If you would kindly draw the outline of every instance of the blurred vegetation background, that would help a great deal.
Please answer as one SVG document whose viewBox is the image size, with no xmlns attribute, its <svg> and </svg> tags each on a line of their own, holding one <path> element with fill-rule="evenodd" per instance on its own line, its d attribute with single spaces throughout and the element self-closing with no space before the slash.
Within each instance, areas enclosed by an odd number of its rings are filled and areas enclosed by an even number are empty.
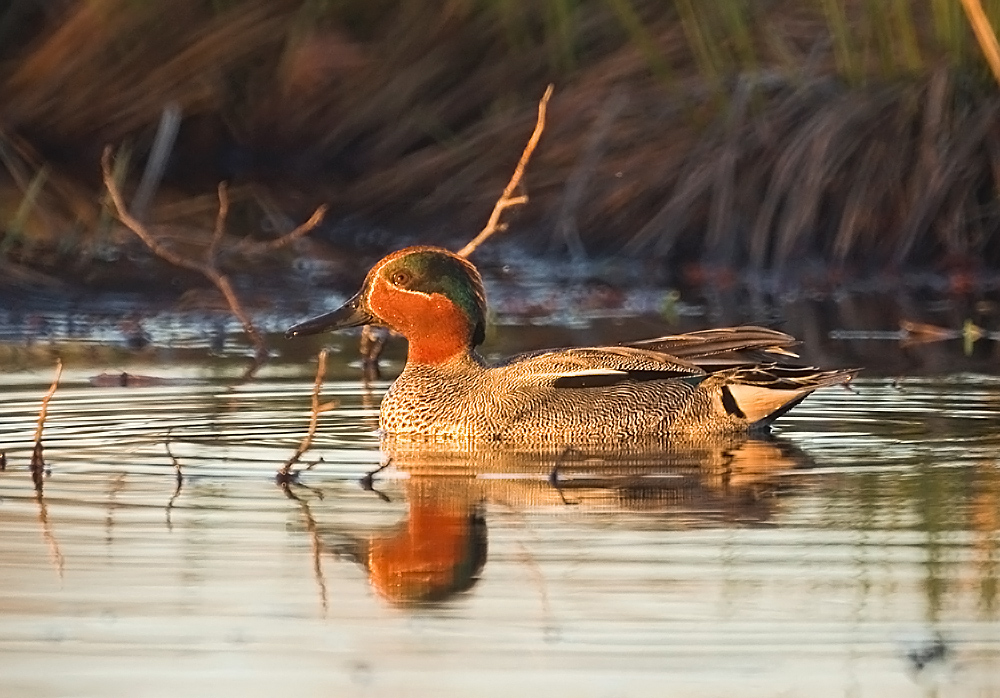
<svg viewBox="0 0 1000 698">
<path fill-rule="evenodd" d="M 231 182 L 234 233 L 264 235 L 290 229 L 322 202 L 331 205 L 322 242 L 348 246 L 337 221 L 349 220 L 433 242 L 466 241 L 483 225 L 534 124 L 536 103 L 548 81 L 556 84 L 545 133 L 525 179 L 531 202 L 519 210 L 510 233 L 558 254 L 626 254 L 678 264 L 692 262 L 791 273 L 808 259 L 852 275 L 906 267 L 994 269 L 1000 261 L 1000 98 L 959 0 L 322 0 L 10 0 L 0 12 L 0 260 L 6 273 L 69 273 L 86 281 L 95 265 L 113 262 L 131 239 L 116 229 L 100 187 L 99 159 L 105 143 L 119 147 L 116 172 L 140 213 L 179 246 L 211 238 L 218 181 Z M 1000 0 L 981 0 L 992 27 L 1000 26 Z"/>
</svg>

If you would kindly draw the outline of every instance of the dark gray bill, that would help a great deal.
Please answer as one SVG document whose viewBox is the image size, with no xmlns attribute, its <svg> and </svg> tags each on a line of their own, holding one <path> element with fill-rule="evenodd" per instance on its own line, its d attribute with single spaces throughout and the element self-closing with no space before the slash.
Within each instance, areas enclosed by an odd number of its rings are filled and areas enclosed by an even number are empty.
<svg viewBox="0 0 1000 698">
<path fill-rule="evenodd" d="M 333 311 L 299 323 L 288 329 L 285 334 L 285 338 L 314 334 L 328 330 L 333 331 L 341 329 L 377 323 L 374 317 L 362 308 L 362 300 L 360 292 L 339 308 Z"/>
</svg>

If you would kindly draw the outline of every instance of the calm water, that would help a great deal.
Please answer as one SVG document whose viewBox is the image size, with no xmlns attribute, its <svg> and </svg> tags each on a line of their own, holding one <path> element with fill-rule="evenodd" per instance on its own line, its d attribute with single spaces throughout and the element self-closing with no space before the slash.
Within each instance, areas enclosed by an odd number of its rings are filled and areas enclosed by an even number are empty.
<svg viewBox="0 0 1000 698">
<path fill-rule="evenodd" d="M 486 453 L 430 458 L 402 452 L 364 488 L 361 478 L 387 461 L 373 432 L 384 381 L 364 390 L 348 349 L 333 354 L 322 396 L 338 406 L 321 417 L 319 431 L 297 485 L 281 488 L 273 477 L 306 432 L 313 370 L 308 358 L 267 366 L 252 383 L 238 384 L 239 366 L 223 358 L 180 361 L 177 353 L 145 358 L 78 351 L 50 405 L 44 436 L 49 474 L 38 494 L 27 469 L 39 403 L 53 376 L 49 362 L 24 360 L 25 349 L 13 353 L 0 377 L 0 448 L 8 458 L 0 489 L 0 696 L 481 696 L 538 695 L 575 696 L 1000 696 L 1000 378 L 980 373 L 857 380 L 855 392 L 823 390 L 781 421 L 775 439 L 679 445 L 669 453 L 530 455 Z M 154 384 L 122 388 L 94 378 L 106 370 L 154 376 Z"/>
</svg>

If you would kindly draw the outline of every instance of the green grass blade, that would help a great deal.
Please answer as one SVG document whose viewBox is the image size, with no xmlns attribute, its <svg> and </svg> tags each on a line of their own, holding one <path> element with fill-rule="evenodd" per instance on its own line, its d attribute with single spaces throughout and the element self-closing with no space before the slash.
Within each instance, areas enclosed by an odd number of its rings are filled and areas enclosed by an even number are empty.
<svg viewBox="0 0 1000 698">
<path fill-rule="evenodd" d="M 829 30 L 833 39 L 838 72 L 851 83 L 856 84 L 861 82 L 861 74 L 855 58 L 855 52 L 850 28 L 843 4 L 838 0 L 821 0 L 822 6 Z"/>
<path fill-rule="evenodd" d="M 651 71 L 664 82 L 672 82 L 673 74 L 663 54 L 656 44 L 647 28 L 629 0 L 605 0 L 605 2 L 615 15 L 620 25 L 624 30 L 633 44 L 643 55 Z"/>
</svg>

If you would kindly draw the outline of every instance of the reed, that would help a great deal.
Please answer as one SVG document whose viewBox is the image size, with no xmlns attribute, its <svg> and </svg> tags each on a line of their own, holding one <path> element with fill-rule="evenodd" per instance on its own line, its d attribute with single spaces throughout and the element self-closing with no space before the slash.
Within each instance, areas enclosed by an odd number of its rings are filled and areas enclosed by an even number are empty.
<svg viewBox="0 0 1000 698">
<path fill-rule="evenodd" d="M 664 56 L 655 39 L 632 4 L 631 0 L 606 0 L 618 22 L 633 45 L 642 56 L 653 73 L 664 82 L 668 84 L 675 78 Z"/>
<path fill-rule="evenodd" d="M 719 43 L 713 35 L 712 28 L 701 3 L 697 4 L 692 0 L 676 0 L 675 6 L 691 52 L 695 60 L 701 76 L 714 87 L 721 86 L 723 67 L 723 62 L 718 50 Z"/>
<path fill-rule="evenodd" d="M 24 241 L 26 237 L 25 233 L 29 217 L 36 205 L 42 188 L 46 180 L 48 172 L 45 167 L 38 171 L 29 184 L 17 209 L 6 229 L 6 233 L 0 251 L 5 251 L 9 244 L 14 244 Z M 22 250 L 22 256 L 26 255 L 26 251 Z"/>
</svg>

